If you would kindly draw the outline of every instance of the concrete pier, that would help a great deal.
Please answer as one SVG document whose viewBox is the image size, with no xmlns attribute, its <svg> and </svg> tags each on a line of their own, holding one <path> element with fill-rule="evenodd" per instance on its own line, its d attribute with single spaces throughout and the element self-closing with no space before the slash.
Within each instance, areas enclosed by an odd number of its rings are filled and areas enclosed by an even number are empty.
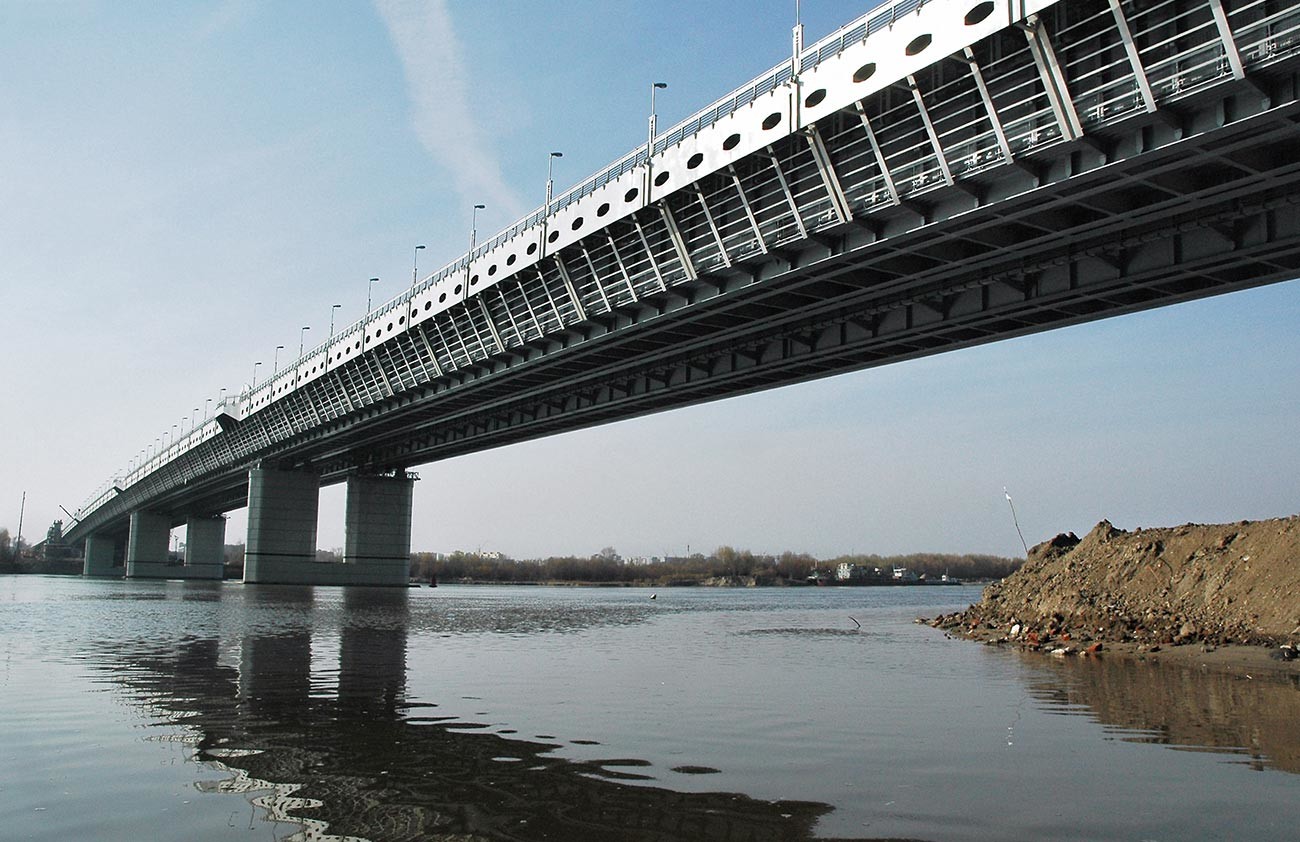
<svg viewBox="0 0 1300 842">
<path fill-rule="evenodd" d="M 349 580 L 357 584 L 405 586 L 409 582 L 412 509 L 414 479 L 400 471 L 397 476 L 351 476 L 347 481 L 344 563 L 349 569 Z"/>
<path fill-rule="evenodd" d="M 123 576 L 124 568 L 114 567 L 116 548 L 116 541 L 113 537 L 105 535 L 92 535 L 87 537 L 85 545 L 83 568 L 83 575 L 90 576 Z"/>
<path fill-rule="evenodd" d="M 318 568 L 337 565 L 323 565 L 316 562 L 316 546 L 319 499 L 319 477 L 314 473 L 255 467 L 249 473 L 248 508 L 248 527 L 243 581 L 247 583 L 326 584 L 333 582 L 322 581 Z"/>
<path fill-rule="evenodd" d="M 184 572 L 187 579 L 222 579 L 224 574 L 225 535 L 226 521 L 225 516 L 205 517 L 192 516 L 187 521 L 187 529 Z"/>
<path fill-rule="evenodd" d="M 127 578 L 172 578 L 170 571 L 180 565 L 169 565 L 170 519 L 164 514 L 140 510 L 130 514 L 125 564 L 125 574 Z"/>
</svg>

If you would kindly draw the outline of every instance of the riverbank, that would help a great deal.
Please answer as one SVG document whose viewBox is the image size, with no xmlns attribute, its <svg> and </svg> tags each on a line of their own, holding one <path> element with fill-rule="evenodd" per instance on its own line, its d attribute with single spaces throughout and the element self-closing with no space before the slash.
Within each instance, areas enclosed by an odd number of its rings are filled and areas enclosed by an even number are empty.
<svg viewBox="0 0 1300 842">
<path fill-rule="evenodd" d="M 1019 571 L 986 589 L 982 600 L 964 611 L 928 620 L 933 627 L 986 643 L 1059 656 L 1115 656 L 1164 661 L 1251 675 L 1264 671 L 1300 675 L 1300 516 L 1261 521 L 1122 530 L 1103 520 L 1082 539 L 1067 533 L 1031 548 L 1027 562 Z"/>
</svg>

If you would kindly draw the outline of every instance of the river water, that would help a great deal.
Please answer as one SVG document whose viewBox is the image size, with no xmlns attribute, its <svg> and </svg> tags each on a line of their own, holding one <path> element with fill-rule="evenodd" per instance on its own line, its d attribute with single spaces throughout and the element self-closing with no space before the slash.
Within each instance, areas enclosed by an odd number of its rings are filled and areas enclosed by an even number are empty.
<svg viewBox="0 0 1300 842">
<path fill-rule="evenodd" d="M 1077 840 L 1297 839 L 1300 829 L 1300 685 L 1147 663 L 1031 657 L 951 639 L 913 619 L 956 610 L 979 598 L 978 588 L 630 589 L 447 586 L 406 590 L 335 589 L 0 576 L 0 839 L 248 839 L 769 840 L 910 838 L 928 840 Z"/>
</svg>

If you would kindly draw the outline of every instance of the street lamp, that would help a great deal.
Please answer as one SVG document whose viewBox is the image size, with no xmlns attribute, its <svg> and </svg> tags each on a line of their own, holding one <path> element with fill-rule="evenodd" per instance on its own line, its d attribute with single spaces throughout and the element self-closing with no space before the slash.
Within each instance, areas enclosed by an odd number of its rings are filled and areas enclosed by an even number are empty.
<svg viewBox="0 0 1300 842">
<path fill-rule="evenodd" d="M 421 244 L 414 247 L 413 269 L 412 288 L 413 290 L 418 280 L 418 251 L 426 249 L 425 245 Z"/>
<path fill-rule="evenodd" d="M 372 303 L 372 294 L 373 284 L 379 281 L 379 278 L 369 278 L 368 285 L 366 315 L 363 321 L 362 349 L 366 348 L 368 337 L 368 320 Z"/>
<path fill-rule="evenodd" d="M 199 409 L 198 407 L 195 407 L 191 418 L 191 431 L 193 431 L 197 420 Z"/>
<path fill-rule="evenodd" d="M 472 259 L 474 249 L 476 245 L 476 225 L 477 211 L 485 208 L 485 204 L 474 204 L 472 211 L 472 219 L 470 245 L 470 258 Z"/>
<path fill-rule="evenodd" d="M 256 387 L 257 368 L 262 364 L 261 360 L 254 363 L 253 369 L 252 382 L 250 388 L 250 390 L 257 388 Z"/>
<path fill-rule="evenodd" d="M 550 215 L 550 205 L 553 193 L 553 164 L 555 159 L 563 157 L 563 153 L 558 151 L 553 151 L 549 153 L 548 164 L 548 174 L 546 188 L 545 217 Z"/>
<path fill-rule="evenodd" d="M 667 89 L 667 84 L 663 82 L 653 82 L 651 88 L 651 103 L 648 124 L 647 152 L 646 163 L 646 177 L 645 194 L 648 202 L 653 184 L 651 180 L 651 173 L 653 168 L 652 159 L 654 151 L 654 142 L 656 134 L 656 123 L 657 119 L 656 108 L 656 94 L 658 89 Z"/>
<path fill-rule="evenodd" d="M 337 310 L 341 308 L 342 304 L 335 304 L 331 306 L 330 315 L 330 322 L 329 335 L 327 339 L 324 369 L 328 370 L 332 345 L 332 341 L 334 330 L 335 314 Z"/>
<path fill-rule="evenodd" d="M 332 341 L 333 333 L 334 333 L 335 315 L 336 311 L 341 308 L 342 304 L 335 304 L 331 306 L 330 317 L 330 321 L 329 340 Z"/>
<path fill-rule="evenodd" d="M 212 398 L 206 398 L 204 406 L 204 414 L 205 420 L 211 417 L 209 411 L 210 406 L 212 402 Z"/>
<path fill-rule="evenodd" d="M 276 345 L 273 360 L 273 379 L 278 373 L 278 352 L 286 347 L 282 345 Z"/>
<path fill-rule="evenodd" d="M 667 83 L 663 82 L 653 82 L 651 89 L 651 104 L 648 125 L 648 138 L 647 155 L 653 155 L 653 143 L 656 132 L 656 93 L 658 89 L 667 89 Z"/>
<path fill-rule="evenodd" d="M 298 383 L 302 366 L 301 366 L 305 340 L 305 333 L 310 330 L 310 326 L 303 326 L 300 330 L 300 341 L 299 356 L 295 364 L 295 389 Z"/>
<path fill-rule="evenodd" d="M 218 405 L 224 405 L 224 396 L 227 390 L 225 387 L 221 387 L 219 396 L 218 401 Z"/>
</svg>

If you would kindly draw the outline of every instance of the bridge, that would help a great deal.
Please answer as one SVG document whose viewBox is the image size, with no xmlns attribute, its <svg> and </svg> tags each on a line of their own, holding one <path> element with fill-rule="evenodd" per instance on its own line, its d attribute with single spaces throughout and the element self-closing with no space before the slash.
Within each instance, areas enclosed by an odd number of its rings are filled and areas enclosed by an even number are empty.
<svg viewBox="0 0 1300 842">
<path fill-rule="evenodd" d="M 665 132 L 650 131 L 645 144 L 506 229 L 241 395 L 224 400 L 212 418 L 110 480 L 78 511 L 67 540 L 85 543 L 85 573 L 200 578 L 220 576 L 226 511 L 248 505 L 245 582 L 405 584 L 409 567 L 412 467 L 512 442 L 1300 276 L 1300 6 L 1283 0 L 901 0 L 880 6 L 809 47 L 796 26 L 791 58 Z M 322 483 L 347 484 L 344 562 L 315 563 L 317 496 Z M 168 531 L 181 523 L 189 527 L 185 564 L 167 562 Z"/>
</svg>

